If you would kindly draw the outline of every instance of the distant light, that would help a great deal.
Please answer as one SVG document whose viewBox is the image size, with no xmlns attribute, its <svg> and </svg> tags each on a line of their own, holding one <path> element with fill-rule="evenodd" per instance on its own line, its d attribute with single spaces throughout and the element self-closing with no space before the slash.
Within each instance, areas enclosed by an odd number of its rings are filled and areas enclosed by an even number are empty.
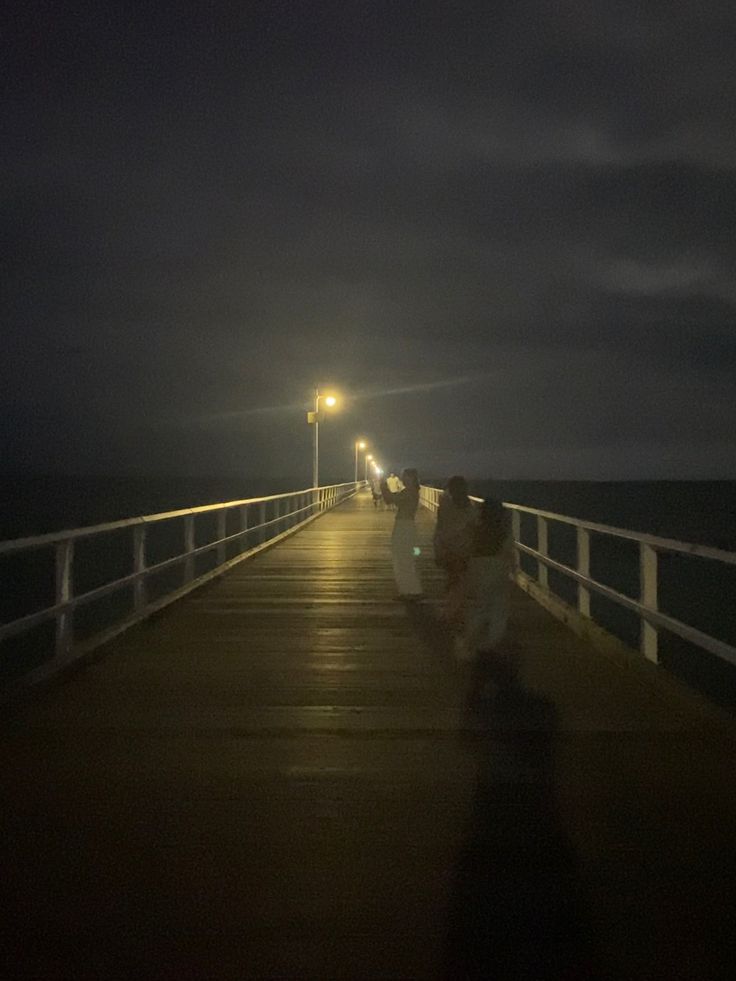
<svg viewBox="0 0 736 981">
<path fill-rule="evenodd" d="M 383 471 L 381 468 L 377 467 L 375 467 L 375 472 L 378 477 L 379 475 L 379 477 L 383 475 Z"/>
<path fill-rule="evenodd" d="M 421 548 L 417 546 L 413 546 L 413 554 L 416 558 L 417 557 L 421 555 Z"/>
<path fill-rule="evenodd" d="M 366 443 L 363 441 L 359 441 L 358 445 L 359 449 L 365 449 L 366 447 Z"/>
<path fill-rule="evenodd" d="M 366 458 L 368 462 L 373 460 L 373 456 L 370 454 L 368 454 Z"/>
</svg>

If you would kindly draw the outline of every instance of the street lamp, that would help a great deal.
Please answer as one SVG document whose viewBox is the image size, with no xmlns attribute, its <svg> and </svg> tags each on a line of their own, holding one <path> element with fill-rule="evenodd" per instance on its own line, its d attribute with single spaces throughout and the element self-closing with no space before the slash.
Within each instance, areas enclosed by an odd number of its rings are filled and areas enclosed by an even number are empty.
<svg viewBox="0 0 736 981">
<path fill-rule="evenodd" d="M 314 426 L 313 439 L 313 488 L 319 487 L 319 435 L 320 403 L 322 400 L 327 407 L 332 408 L 336 406 L 337 402 L 336 396 L 331 394 L 327 395 L 323 394 L 316 387 L 315 392 L 314 411 L 307 412 L 307 419 L 308 423 Z"/>
<path fill-rule="evenodd" d="M 368 466 L 369 462 L 373 460 L 373 456 L 371 454 L 367 454 L 365 458 L 365 471 L 364 478 L 367 482 L 368 476 Z"/>
<path fill-rule="evenodd" d="M 358 460 L 359 450 L 365 450 L 367 443 L 363 440 L 357 440 L 355 443 L 355 458 L 354 477 L 354 481 L 357 485 L 358 479 Z"/>
</svg>

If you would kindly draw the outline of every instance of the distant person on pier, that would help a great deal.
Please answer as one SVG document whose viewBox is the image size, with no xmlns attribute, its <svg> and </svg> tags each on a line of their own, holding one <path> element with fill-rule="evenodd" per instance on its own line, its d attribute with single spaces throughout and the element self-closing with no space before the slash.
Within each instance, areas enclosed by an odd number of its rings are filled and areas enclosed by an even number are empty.
<svg viewBox="0 0 736 981">
<path fill-rule="evenodd" d="M 389 490 L 392 494 L 400 492 L 405 485 L 395 472 L 390 471 L 386 480 Z"/>
<path fill-rule="evenodd" d="M 381 485 L 383 499 L 389 505 L 395 506 L 397 510 L 391 541 L 393 570 L 399 597 L 406 600 L 418 600 L 422 595 L 422 589 L 416 567 L 417 544 L 415 522 L 415 517 L 419 502 L 419 479 L 416 469 L 405 469 L 402 474 L 403 488 L 397 492 L 391 492 L 388 477 Z"/>
<path fill-rule="evenodd" d="M 456 645 L 455 654 L 461 660 L 475 660 L 480 671 L 486 671 L 491 679 L 501 684 L 513 676 L 513 666 L 508 652 L 503 650 L 503 642 L 507 627 L 510 584 L 513 550 L 510 515 L 500 502 L 487 498 L 481 505 L 473 534 L 471 550 L 465 578 L 465 621 L 461 644 Z"/>
<path fill-rule="evenodd" d="M 386 483 L 391 494 L 398 494 L 403 489 L 404 485 L 395 472 L 390 471 L 386 479 Z M 394 509 L 396 505 L 390 504 L 389 508 Z"/>
<path fill-rule="evenodd" d="M 373 476 L 370 481 L 370 484 L 374 508 L 378 508 L 379 503 L 382 503 L 383 499 L 381 488 L 381 479 L 377 476 Z"/>
<path fill-rule="evenodd" d="M 467 481 L 461 476 L 453 476 L 448 482 L 447 487 L 440 498 L 434 537 L 434 552 L 436 564 L 446 572 L 446 589 L 444 617 L 458 631 L 462 630 L 463 610 L 466 589 L 465 584 L 466 573 L 472 550 L 477 513 L 468 493 Z"/>
</svg>

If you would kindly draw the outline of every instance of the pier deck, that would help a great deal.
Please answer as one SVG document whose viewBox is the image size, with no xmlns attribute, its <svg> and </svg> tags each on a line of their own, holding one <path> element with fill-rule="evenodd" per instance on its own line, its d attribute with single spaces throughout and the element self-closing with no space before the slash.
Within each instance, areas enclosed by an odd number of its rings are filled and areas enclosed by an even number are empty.
<svg viewBox="0 0 736 981">
<path fill-rule="evenodd" d="M 432 518 L 420 511 L 421 567 L 430 602 L 411 611 L 395 599 L 388 548 L 392 513 L 375 509 L 364 493 L 118 638 L 92 663 L 7 711 L 2 727 L 0 846 L 2 853 L 2 976 L 52 978 L 276 978 L 345 979 L 470 977 L 728 978 L 733 947 L 736 820 L 733 766 L 736 730 L 683 695 L 589 648 L 521 591 L 514 591 L 511 637 L 520 650 L 520 685 L 471 716 L 466 712 L 469 672 L 454 663 L 434 603 L 442 587 L 429 550 Z"/>
</svg>

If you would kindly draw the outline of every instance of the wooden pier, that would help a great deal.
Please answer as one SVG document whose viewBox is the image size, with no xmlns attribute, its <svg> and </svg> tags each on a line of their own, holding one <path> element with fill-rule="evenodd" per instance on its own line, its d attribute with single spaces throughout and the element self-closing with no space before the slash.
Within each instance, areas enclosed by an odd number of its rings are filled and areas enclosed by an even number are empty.
<svg viewBox="0 0 736 981">
<path fill-rule="evenodd" d="M 327 979 L 540 978 L 727 978 L 733 965 L 736 805 L 733 767 L 736 727 L 679 688 L 589 648 L 520 590 L 514 592 L 511 639 L 519 648 L 520 682 L 469 712 L 470 671 L 454 663 L 436 608 L 442 581 L 431 560 L 431 515 L 419 511 L 427 603 L 409 609 L 395 598 L 388 550 L 393 513 L 375 508 L 363 492 L 274 547 L 245 562 L 111 642 L 93 661 L 5 711 L 1 770 L 2 930 L 0 976 L 11 978 L 290 978 Z"/>
</svg>

